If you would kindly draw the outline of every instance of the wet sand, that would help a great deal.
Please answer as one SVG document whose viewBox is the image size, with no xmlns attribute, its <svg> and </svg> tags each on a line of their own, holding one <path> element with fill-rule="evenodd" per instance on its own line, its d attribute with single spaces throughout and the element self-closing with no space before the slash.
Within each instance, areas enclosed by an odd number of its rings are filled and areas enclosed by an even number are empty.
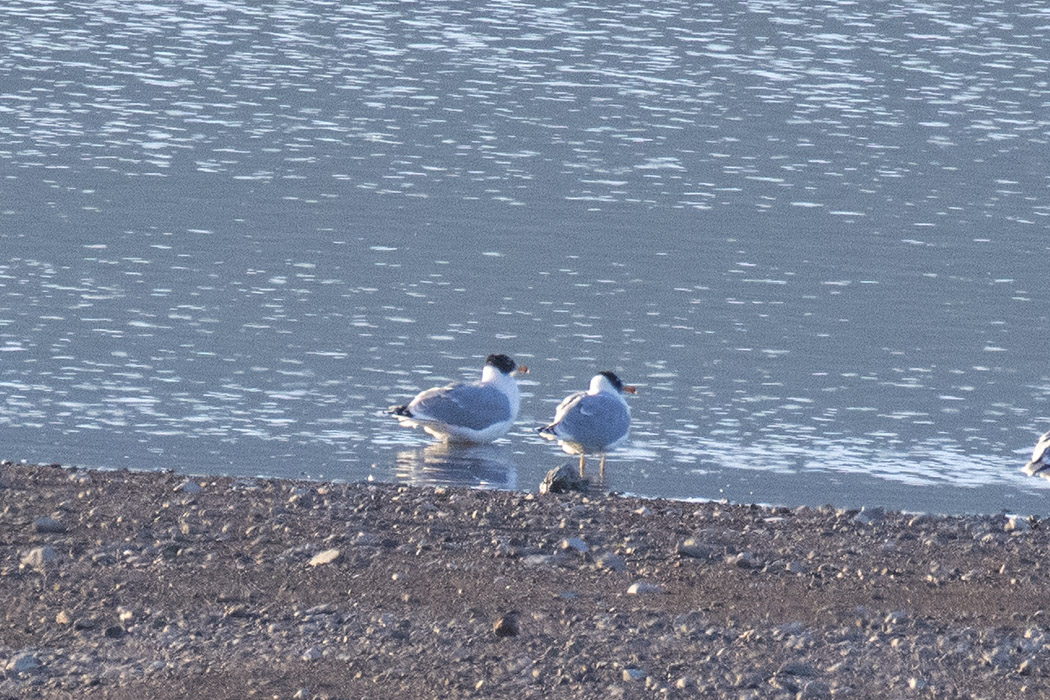
<svg viewBox="0 0 1050 700">
<path fill-rule="evenodd" d="M 198 477 L 156 472 L 108 472 L 3 463 L 0 474 L 0 698 L 594 698 L 627 697 L 782 698 L 1050 698 L 1050 631 L 1046 607 L 1050 526 L 1040 520 L 1012 520 L 1002 515 L 947 517 L 826 508 L 784 508 L 634 499 L 598 493 L 550 495 L 362 483 L 352 484 Z"/>
</svg>

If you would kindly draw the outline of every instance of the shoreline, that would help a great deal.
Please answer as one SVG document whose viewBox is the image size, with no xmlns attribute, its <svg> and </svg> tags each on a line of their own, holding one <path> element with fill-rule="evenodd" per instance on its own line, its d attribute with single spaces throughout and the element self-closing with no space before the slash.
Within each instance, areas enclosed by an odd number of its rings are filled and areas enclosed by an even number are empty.
<svg viewBox="0 0 1050 700">
<path fill-rule="evenodd" d="M 692 697 L 733 698 L 912 697 L 1013 697 L 1050 695 L 1050 619 L 1042 607 L 1049 576 L 1041 561 L 1050 549 L 1050 522 L 1002 515 L 921 515 L 871 509 L 791 508 L 640 498 L 603 494 L 537 494 L 368 482 L 346 483 L 99 470 L 4 463 L 0 466 L 0 590 L 4 612 L 0 636 L 0 698 L 253 697 L 345 699 L 361 697 Z"/>
</svg>

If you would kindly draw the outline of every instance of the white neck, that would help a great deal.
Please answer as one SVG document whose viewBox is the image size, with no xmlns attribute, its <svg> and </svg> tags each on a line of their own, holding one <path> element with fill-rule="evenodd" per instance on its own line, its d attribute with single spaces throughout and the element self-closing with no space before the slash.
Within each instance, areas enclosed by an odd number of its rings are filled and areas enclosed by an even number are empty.
<svg viewBox="0 0 1050 700">
<path fill-rule="evenodd" d="M 493 383 L 498 381 L 501 377 L 509 379 L 510 377 L 501 372 L 494 366 L 486 364 L 483 368 L 481 381 L 484 383 Z"/>
<path fill-rule="evenodd" d="M 493 386 L 505 394 L 510 402 L 512 414 L 516 417 L 520 408 L 520 394 L 518 385 L 514 378 L 510 375 L 503 373 L 496 368 L 490 365 L 485 365 L 483 369 L 481 383 Z"/>
<path fill-rule="evenodd" d="M 593 395 L 603 392 L 607 392 L 615 395 L 619 395 L 619 393 L 613 384 L 603 375 L 599 374 L 594 376 L 590 382 L 588 393 Z"/>
<path fill-rule="evenodd" d="M 630 407 L 622 393 L 603 375 L 594 375 L 590 383 L 588 393 L 592 395 L 603 393 L 609 394 L 617 399 L 629 412 Z"/>
</svg>

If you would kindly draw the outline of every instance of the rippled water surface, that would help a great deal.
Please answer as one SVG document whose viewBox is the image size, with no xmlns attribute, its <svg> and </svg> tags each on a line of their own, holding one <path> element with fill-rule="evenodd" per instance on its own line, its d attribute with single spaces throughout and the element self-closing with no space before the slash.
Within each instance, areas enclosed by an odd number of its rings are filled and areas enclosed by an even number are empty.
<svg viewBox="0 0 1050 700">
<path fill-rule="evenodd" d="M 873 504 L 921 510 L 1045 512 L 1050 491 L 1018 472 L 1039 433 L 1050 428 L 1050 309 L 1045 272 L 1050 240 L 1050 11 L 1039 3 L 680 2 L 535 4 L 519 2 L 33 2 L 13 0 L 0 9 L 0 401 L 0 456 L 96 466 L 534 488 L 546 470 L 570 459 L 531 432 L 598 369 L 612 369 L 638 387 L 631 442 L 610 458 L 605 488 L 648 495 L 783 503 Z M 382 410 L 436 383 L 475 377 L 489 352 L 507 352 L 530 367 L 519 424 L 506 441 L 455 451 L 398 427 Z"/>
</svg>

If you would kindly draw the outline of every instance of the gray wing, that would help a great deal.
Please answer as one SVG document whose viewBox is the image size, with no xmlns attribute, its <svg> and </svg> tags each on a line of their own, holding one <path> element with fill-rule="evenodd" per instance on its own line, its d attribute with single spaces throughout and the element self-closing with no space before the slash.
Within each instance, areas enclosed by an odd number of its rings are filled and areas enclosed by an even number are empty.
<svg viewBox="0 0 1050 700">
<path fill-rule="evenodd" d="M 568 396 L 560 402 L 555 412 L 555 416 L 552 425 L 560 422 L 568 412 L 570 412 L 583 397 L 587 396 L 586 391 L 578 391 Z"/>
<path fill-rule="evenodd" d="M 423 391 L 409 405 L 409 410 L 413 416 L 421 420 L 439 421 L 449 425 L 459 426 L 475 430 L 481 430 L 495 423 L 512 419 L 510 402 L 505 394 L 492 386 L 472 384 L 457 384 Z"/>
<path fill-rule="evenodd" d="M 588 448 L 599 449 L 616 442 L 627 434 L 630 424 L 630 411 L 617 397 L 603 393 L 592 395 L 587 393 L 581 396 L 570 405 L 564 405 L 565 411 L 554 431 L 559 436 Z"/>
</svg>

